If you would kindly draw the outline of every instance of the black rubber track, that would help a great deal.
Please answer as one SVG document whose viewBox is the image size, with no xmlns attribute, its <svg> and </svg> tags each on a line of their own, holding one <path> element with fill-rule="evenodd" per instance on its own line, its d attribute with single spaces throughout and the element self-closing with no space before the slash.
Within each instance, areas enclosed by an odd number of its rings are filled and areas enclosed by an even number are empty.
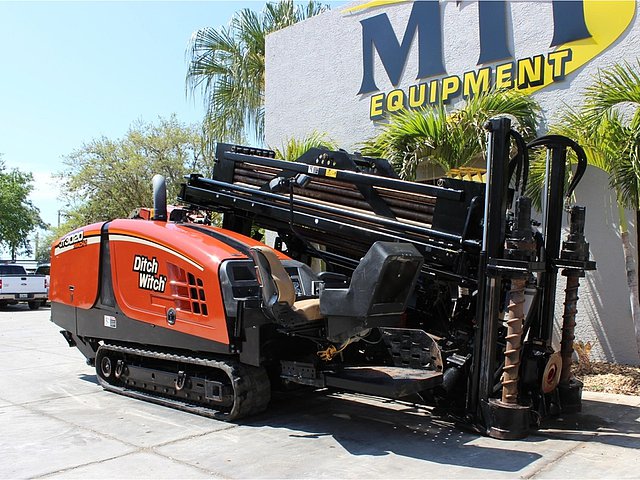
<svg viewBox="0 0 640 480">
<path fill-rule="evenodd" d="M 219 411 L 203 405 L 189 403 L 187 399 L 156 395 L 152 392 L 144 390 L 139 390 L 126 386 L 114 385 L 106 381 L 99 372 L 99 362 L 96 362 L 96 373 L 100 384 L 105 390 L 208 417 L 224 421 L 231 421 L 262 412 L 267 408 L 271 394 L 270 381 L 264 368 L 245 365 L 234 359 L 229 359 L 191 356 L 110 344 L 102 344 L 95 355 L 97 359 L 107 352 L 112 352 L 122 355 L 132 355 L 143 358 L 193 365 L 215 369 L 224 372 L 230 380 L 234 393 L 234 404 L 230 411 Z"/>
</svg>

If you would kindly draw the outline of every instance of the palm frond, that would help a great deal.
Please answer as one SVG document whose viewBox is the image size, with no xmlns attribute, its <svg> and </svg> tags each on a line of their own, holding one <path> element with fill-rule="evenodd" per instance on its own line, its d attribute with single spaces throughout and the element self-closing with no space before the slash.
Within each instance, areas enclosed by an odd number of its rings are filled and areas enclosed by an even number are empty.
<svg viewBox="0 0 640 480">
<path fill-rule="evenodd" d="M 295 160 L 312 148 L 321 148 L 329 150 L 334 150 L 338 148 L 335 142 L 329 138 L 326 134 L 314 131 L 302 138 L 291 138 L 285 141 L 281 147 L 282 148 L 274 148 L 275 153 L 277 158 L 291 161 Z"/>
<path fill-rule="evenodd" d="M 629 103 L 635 104 L 635 110 L 640 106 L 640 60 L 633 65 L 626 62 L 614 65 L 598 73 L 593 83 L 585 89 L 585 114 L 593 121 L 595 121 L 609 110 L 614 109 L 622 104 Z"/>
<path fill-rule="evenodd" d="M 610 187 L 615 190 L 619 202 L 629 208 L 638 208 L 638 199 L 640 171 L 638 164 L 638 141 L 633 136 L 629 128 L 624 126 L 618 117 L 610 112 L 601 119 L 597 128 L 591 131 L 592 126 L 580 123 L 580 119 L 585 119 L 584 114 L 575 115 L 575 124 L 559 124 L 551 127 L 550 133 L 564 135 L 577 141 L 584 149 L 587 157 L 588 164 L 604 171 L 608 174 Z M 539 197 L 541 193 L 544 180 L 544 151 L 533 157 L 530 170 L 528 195 L 532 197 L 536 206 L 540 206 L 541 201 Z M 570 164 L 574 162 L 574 151 L 569 150 L 568 160 Z M 567 179 L 567 184 L 571 176 L 569 168 Z"/>
<path fill-rule="evenodd" d="M 194 32 L 187 48 L 186 55 L 188 64 L 185 84 L 187 94 L 201 93 L 207 109 L 206 121 L 209 126 L 207 132 L 218 135 L 217 141 L 234 141 L 251 133 L 260 141 L 264 136 L 264 98 L 265 38 L 268 34 L 328 10 L 328 6 L 312 1 L 305 5 L 296 6 L 292 0 L 267 3 L 260 14 L 246 8 L 235 13 L 228 26 L 217 29 L 208 27 Z"/>
<path fill-rule="evenodd" d="M 615 190 L 618 201 L 622 206 L 634 209 L 640 208 L 640 74 L 638 70 L 640 62 L 633 64 L 622 62 L 599 72 L 584 92 L 585 102 L 579 109 L 566 108 L 562 116 L 550 129 L 550 133 L 565 135 L 575 140 L 584 148 L 589 164 L 603 170 L 608 174 L 610 187 Z M 540 169 L 533 163 L 530 178 L 531 194 L 537 194 L 543 180 L 540 176 Z"/>
<path fill-rule="evenodd" d="M 487 120 L 496 116 L 508 116 L 512 121 L 514 127 L 526 138 L 534 135 L 539 121 L 540 107 L 532 97 L 516 90 L 502 90 L 498 89 L 477 95 L 468 99 L 460 112 L 461 119 L 472 125 L 479 132 Z"/>
<path fill-rule="evenodd" d="M 390 117 L 387 123 L 383 125 L 381 133 L 374 138 L 367 141 L 362 145 L 363 153 L 387 158 L 397 170 L 402 178 L 414 179 L 419 165 L 425 165 L 442 174 L 454 168 L 471 164 L 476 161 L 485 149 L 485 138 L 484 125 L 488 119 L 501 115 L 509 115 L 526 137 L 534 133 L 538 122 L 539 106 L 532 98 L 519 92 L 498 90 L 486 93 L 469 99 L 460 109 L 450 112 L 442 104 L 416 110 L 406 110 Z"/>
</svg>

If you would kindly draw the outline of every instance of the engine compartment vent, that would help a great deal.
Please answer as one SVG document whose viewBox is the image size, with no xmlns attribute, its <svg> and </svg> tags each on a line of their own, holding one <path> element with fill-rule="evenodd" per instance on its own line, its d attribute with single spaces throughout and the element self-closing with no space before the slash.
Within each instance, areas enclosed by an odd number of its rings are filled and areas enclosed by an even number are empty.
<svg viewBox="0 0 640 480">
<path fill-rule="evenodd" d="M 174 264 L 168 262 L 168 270 L 171 288 L 171 295 L 173 298 L 177 309 L 199 315 L 208 316 L 208 311 L 203 280 L 188 272 Z"/>
</svg>

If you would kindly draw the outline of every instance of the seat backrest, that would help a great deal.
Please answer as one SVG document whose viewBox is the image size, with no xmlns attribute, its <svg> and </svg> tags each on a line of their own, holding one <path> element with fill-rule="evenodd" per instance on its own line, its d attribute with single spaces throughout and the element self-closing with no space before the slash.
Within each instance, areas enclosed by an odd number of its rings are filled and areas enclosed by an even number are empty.
<svg viewBox="0 0 640 480">
<path fill-rule="evenodd" d="M 369 305 L 368 315 L 382 314 L 400 314 L 405 311 L 408 300 L 415 287 L 424 259 L 411 244 L 391 244 L 392 249 L 387 249 L 387 255 L 382 263 Z"/>
<path fill-rule="evenodd" d="M 362 318 L 377 315 L 400 315 L 406 308 L 407 302 L 415 287 L 424 259 L 413 245 L 406 243 L 376 242 L 362 259 L 352 275 L 349 287 L 345 289 L 324 289 L 320 298 L 321 313 L 328 316 L 350 316 Z"/>
<path fill-rule="evenodd" d="M 272 308 L 274 305 L 284 303 L 291 307 L 295 301 L 295 289 L 291 280 L 284 267 L 272 249 L 266 246 L 256 246 L 250 248 L 250 253 L 256 266 L 256 273 L 262 289 L 263 302 L 267 308 Z"/>
</svg>

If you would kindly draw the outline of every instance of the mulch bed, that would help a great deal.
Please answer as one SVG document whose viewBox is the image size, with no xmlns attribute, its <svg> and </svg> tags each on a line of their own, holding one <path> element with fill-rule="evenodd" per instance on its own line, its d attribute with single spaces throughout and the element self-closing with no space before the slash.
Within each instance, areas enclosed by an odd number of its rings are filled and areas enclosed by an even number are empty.
<svg viewBox="0 0 640 480">
<path fill-rule="evenodd" d="M 624 365 L 614 364 L 602 362 L 589 362 L 574 365 L 574 372 L 577 378 L 581 380 L 584 384 L 584 390 L 589 391 L 640 396 L 640 368 Z"/>
</svg>

